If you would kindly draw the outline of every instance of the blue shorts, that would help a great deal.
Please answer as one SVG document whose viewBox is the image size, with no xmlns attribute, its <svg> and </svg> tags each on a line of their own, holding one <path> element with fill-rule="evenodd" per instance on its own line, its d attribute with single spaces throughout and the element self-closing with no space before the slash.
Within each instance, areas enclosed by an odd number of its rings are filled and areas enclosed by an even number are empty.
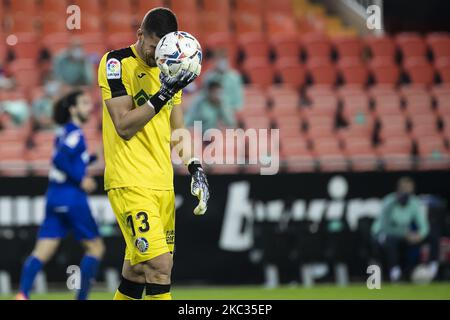
<svg viewBox="0 0 450 320">
<path fill-rule="evenodd" d="M 92 215 L 87 202 L 81 200 L 81 203 L 65 206 L 58 205 L 60 206 L 51 205 L 47 203 L 46 208 L 46 215 L 38 234 L 38 238 L 63 238 L 67 235 L 68 231 L 73 231 L 76 240 L 91 240 L 99 237 L 98 227 Z"/>
</svg>

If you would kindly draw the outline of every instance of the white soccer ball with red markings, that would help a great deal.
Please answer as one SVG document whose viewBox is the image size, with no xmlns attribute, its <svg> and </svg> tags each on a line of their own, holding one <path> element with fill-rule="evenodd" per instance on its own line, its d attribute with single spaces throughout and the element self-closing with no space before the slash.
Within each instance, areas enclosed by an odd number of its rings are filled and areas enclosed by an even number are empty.
<svg viewBox="0 0 450 320">
<path fill-rule="evenodd" d="M 155 58 L 157 65 L 162 72 L 170 76 L 175 76 L 181 70 L 183 65 L 188 65 L 192 63 L 198 66 L 197 71 L 199 74 L 202 61 L 202 50 L 200 45 L 196 38 L 190 34 L 182 31 L 176 31 L 168 34 L 161 38 L 156 48 L 155 54 Z"/>
</svg>

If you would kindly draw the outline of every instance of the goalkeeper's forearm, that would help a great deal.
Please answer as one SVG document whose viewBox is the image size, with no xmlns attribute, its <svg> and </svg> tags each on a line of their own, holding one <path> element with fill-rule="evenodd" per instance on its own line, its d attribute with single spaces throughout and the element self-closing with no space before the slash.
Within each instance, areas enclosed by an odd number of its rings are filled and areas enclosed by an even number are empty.
<svg viewBox="0 0 450 320">
<path fill-rule="evenodd" d="M 115 126 L 117 132 L 121 138 L 125 140 L 129 140 L 139 131 L 159 112 L 166 102 L 170 97 L 165 96 L 166 100 L 162 100 L 159 94 L 157 93 L 148 100 L 145 104 L 140 107 L 132 109 L 130 108 L 118 113 L 115 109 L 114 107 L 109 107 L 110 113 Z M 121 105 L 117 109 L 121 110 Z M 117 112 L 111 112 L 112 109 Z"/>
</svg>

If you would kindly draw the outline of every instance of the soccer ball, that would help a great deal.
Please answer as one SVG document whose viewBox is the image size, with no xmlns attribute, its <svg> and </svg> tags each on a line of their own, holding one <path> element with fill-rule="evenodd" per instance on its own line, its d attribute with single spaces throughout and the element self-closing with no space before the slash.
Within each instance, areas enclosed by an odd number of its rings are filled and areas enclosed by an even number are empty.
<svg viewBox="0 0 450 320">
<path fill-rule="evenodd" d="M 194 61 L 201 65 L 202 59 L 202 50 L 200 45 L 196 38 L 187 32 L 177 31 L 165 35 L 159 42 L 156 48 L 155 54 L 155 58 L 157 65 L 162 72 L 170 76 L 175 76 L 181 69 L 181 65 Z"/>
</svg>

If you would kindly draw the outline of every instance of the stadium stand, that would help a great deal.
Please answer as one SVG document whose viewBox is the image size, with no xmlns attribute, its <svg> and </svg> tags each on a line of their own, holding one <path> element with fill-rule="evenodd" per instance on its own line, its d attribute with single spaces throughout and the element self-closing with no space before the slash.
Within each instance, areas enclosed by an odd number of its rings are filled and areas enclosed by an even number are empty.
<svg viewBox="0 0 450 320">
<path fill-rule="evenodd" d="M 96 70 L 99 58 L 108 50 L 128 45 L 134 41 L 136 26 L 149 7 L 165 5 L 172 8 L 179 17 L 181 28 L 196 35 L 200 40 L 205 52 L 204 71 L 208 70 L 210 53 L 218 49 L 227 50 L 231 65 L 243 73 L 246 84 L 244 106 L 237 114 L 238 122 L 245 128 L 276 128 L 280 129 L 282 161 L 287 172 L 323 170 L 328 171 L 355 170 L 359 171 L 416 169 L 425 170 L 449 168 L 450 118 L 450 34 L 441 32 L 422 34 L 409 32 L 392 35 L 361 37 L 335 17 L 327 15 L 323 7 L 305 0 L 268 0 L 264 1 L 246 0 L 233 1 L 195 0 L 176 1 L 148 0 L 74 0 L 86 16 L 83 20 L 81 29 L 70 32 L 66 29 L 64 14 L 67 3 L 57 0 L 2 1 L 0 13 L 3 24 L 0 49 L 0 66 L 16 81 L 15 89 L 0 89 L 1 101 L 6 101 L 12 90 L 27 99 L 30 104 L 51 71 L 51 57 L 69 45 L 71 38 L 76 37 L 81 40 Z M 0 115 L 1 124 L 0 174 L 12 174 L 6 167 L 14 167 L 18 174 L 45 174 L 42 164 L 49 157 L 48 142 L 52 140 L 51 134 L 33 130 L 29 121 L 25 125 L 28 129 L 14 127 L 7 115 Z M 101 144 L 99 115 L 89 124 L 90 140 L 96 146 Z M 240 173 L 240 166 L 212 167 L 216 173 Z M 95 93 L 96 105 L 100 105 L 97 89 L 91 88 Z M 100 5 L 105 5 L 108 10 L 100 10 Z M 188 101 L 182 107 L 189 108 Z"/>
</svg>

